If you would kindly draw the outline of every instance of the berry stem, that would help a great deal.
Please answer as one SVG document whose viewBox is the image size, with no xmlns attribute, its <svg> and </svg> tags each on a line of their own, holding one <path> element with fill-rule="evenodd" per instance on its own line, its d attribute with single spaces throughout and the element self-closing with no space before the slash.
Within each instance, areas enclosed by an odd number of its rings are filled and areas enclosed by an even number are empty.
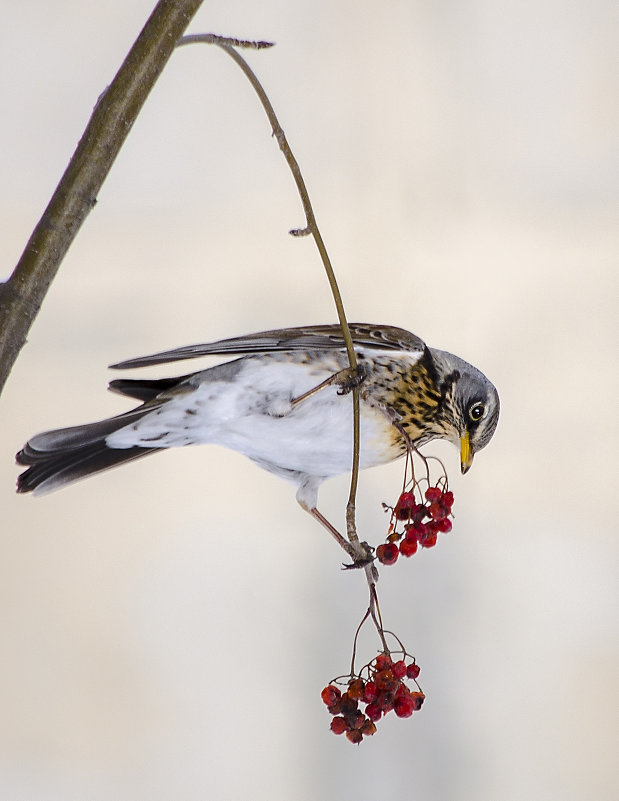
<svg viewBox="0 0 619 801">
<path fill-rule="evenodd" d="M 356 656 L 358 637 L 362 627 L 370 614 L 370 609 L 368 608 L 357 628 L 354 636 L 353 645 L 350 674 L 352 676 L 356 676 L 355 667 Z"/>
<path fill-rule="evenodd" d="M 370 602 L 369 611 L 377 630 L 383 646 L 383 651 L 387 654 L 391 653 L 386 641 L 384 629 L 383 627 L 375 581 L 368 579 L 370 594 Z"/>
</svg>

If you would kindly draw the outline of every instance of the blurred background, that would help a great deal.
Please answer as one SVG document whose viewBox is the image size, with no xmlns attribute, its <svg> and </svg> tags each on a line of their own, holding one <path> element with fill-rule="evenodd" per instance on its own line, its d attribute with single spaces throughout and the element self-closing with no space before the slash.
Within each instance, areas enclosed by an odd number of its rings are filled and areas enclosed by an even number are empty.
<svg viewBox="0 0 619 801">
<path fill-rule="evenodd" d="M 40 499 L 15 496 L 13 455 L 33 433 L 121 413 L 130 403 L 105 391 L 110 362 L 181 345 L 282 326 L 336 321 L 333 304 L 314 244 L 286 234 L 304 222 L 300 202 L 257 99 L 240 71 L 222 51 L 201 45 L 176 52 L 149 99 L 51 289 L 0 400 L 0 796 L 13 801 L 310 799 L 411 797 L 436 801 L 608 800 L 617 798 L 617 391 L 618 143 L 617 8 L 611 0 L 458 2 L 226 2 L 206 2 L 189 30 L 275 40 L 277 48 L 248 56 L 268 92 L 304 173 L 351 320 L 398 324 L 478 365 L 500 388 L 503 415 L 494 440 L 463 480 L 455 450 L 442 443 L 425 448 L 445 459 L 456 498 L 454 528 L 436 547 L 381 573 L 382 615 L 419 661 L 427 703 L 411 720 L 388 719 L 358 748 L 331 734 L 319 690 L 348 667 L 353 633 L 367 605 L 363 575 L 340 571 L 342 556 L 329 538 L 296 505 L 292 487 L 215 446 L 166 452 Z M 63 172 L 101 91 L 109 83 L 154 6 L 154 0 L 109 0 L 104 4 L 36 0 L 6 6 L 0 32 L 1 276 L 9 275 Z M 394 502 L 401 483 L 402 463 L 363 473 L 359 495 L 359 533 L 376 545 L 387 532 L 381 501 Z M 320 505 L 327 516 L 341 523 L 349 480 L 344 476 L 323 486 Z M 373 658 L 377 644 L 369 628 L 362 639 L 362 661 Z"/>
</svg>

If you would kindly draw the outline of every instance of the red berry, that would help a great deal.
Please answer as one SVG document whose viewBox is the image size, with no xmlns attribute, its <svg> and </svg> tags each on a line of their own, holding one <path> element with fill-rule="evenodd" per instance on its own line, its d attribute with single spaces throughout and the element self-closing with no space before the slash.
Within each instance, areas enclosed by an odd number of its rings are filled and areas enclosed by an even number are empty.
<svg viewBox="0 0 619 801">
<path fill-rule="evenodd" d="M 452 529 L 452 523 L 447 517 L 437 521 L 437 527 L 439 532 L 446 533 L 450 532 Z"/>
<path fill-rule="evenodd" d="M 381 563 L 385 565 L 390 565 L 396 563 L 399 553 L 398 546 L 392 542 L 384 543 L 378 546 L 376 550 L 376 556 Z"/>
<path fill-rule="evenodd" d="M 375 702 L 371 702 L 373 703 L 368 704 L 365 711 L 368 718 L 372 721 L 378 721 L 381 717 L 383 713 L 381 707 Z"/>
<path fill-rule="evenodd" d="M 419 676 L 420 672 L 419 666 L 416 663 L 412 663 L 407 666 L 407 677 L 411 679 L 415 679 Z"/>
<path fill-rule="evenodd" d="M 394 514 L 397 520 L 406 520 L 411 516 L 413 508 L 416 506 L 416 500 L 414 494 L 409 492 L 403 492 L 399 498 L 394 509 Z"/>
<path fill-rule="evenodd" d="M 412 542 L 416 542 L 418 538 L 419 533 L 418 526 L 423 524 L 414 523 L 406 526 L 404 534 L 404 539 Z"/>
<path fill-rule="evenodd" d="M 396 679 L 403 679 L 406 675 L 406 665 L 404 660 L 399 660 L 393 664 L 392 670 L 393 674 Z"/>
<path fill-rule="evenodd" d="M 333 705 L 341 699 L 341 692 L 337 686 L 330 684 L 322 690 L 321 697 L 325 705 L 329 706 Z"/>
<path fill-rule="evenodd" d="M 332 719 L 330 726 L 332 732 L 339 735 L 347 731 L 349 727 L 344 717 L 338 716 Z"/>
<path fill-rule="evenodd" d="M 425 493 L 425 497 L 427 501 L 431 504 L 435 502 L 440 500 L 442 493 L 439 487 L 429 487 Z"/>
<path fill-rule="evenodd" d="M 374 666 L 377 671 L 383 670 L 392 666 L 392 659 L 387 653 L 381 653 L 377 655 L 374 661 Z"/>
<path fill-rule="evenodd" d="M 434 530 L 429 530 L 424 536 L 419 538 L 419 543 L 422 547 L 426 548 L 435 547 L 437 540 L 437 532 Z"/>
<path fill-rule="evenodd" d="M 410 525 L 406 527 L 405 539 L 411 541 L 416 541 L 427 532 L 427 524 L 419 522 L 415 522 Z"/>
<path fill-rule="evenodd" d="M 393 700 L 393 708 L 396 715 L 401 718 L 410 717 L 415 709 L 415 703 L 410 695 L 403 695 Z"/>
<path fill-rule="evenodd" d="M 454 497 L 453 492 L 449 491 L 445 491 L 447 492 L 443 492 L 440 501 L 443 505 L 450 509 L 451 509 L 454 501 Z"/>
<path fill-rule="evenodd" d="M 408 516 L 400 519 L 408 520 L 413 522 L 421 520 L 426 514 L 426 509 L 425 505 L 421 504 L 416 504 L 412 506 L 411 505 Z"/>
<path fill-rule="evenodd" d="M 380 692 L 377 698 L 376 702 L 378 706 L 385 714 L 392 709 L 392 705 L 394 698 L 395 692 L 391 689 L 389 690 L 385 690 Z"/>
<path fill-rule="evenodd" d="M 364 703 L 370 703 L 376 700 L 377 695 L 378 691 L 375 681 L 369 681 L 365 684 L 364 699 Z"/>
<path fill-rule="evenodd" d="M 409 557 L 413 555 L 417 550 L 417 542 L 416 538 L 412 539 L 405 538 L 399 545 L 399 551 L 401 555 L 405 557 Z"/>
<path fill-rule="evenodd" d="M 433 520 L 440 520 L 444 518 L 449 514 L 449 510 L 442 504 L 438 502 L 435 502 L 430 505 L 428 511 L 430 515 Z"/>
</svg>

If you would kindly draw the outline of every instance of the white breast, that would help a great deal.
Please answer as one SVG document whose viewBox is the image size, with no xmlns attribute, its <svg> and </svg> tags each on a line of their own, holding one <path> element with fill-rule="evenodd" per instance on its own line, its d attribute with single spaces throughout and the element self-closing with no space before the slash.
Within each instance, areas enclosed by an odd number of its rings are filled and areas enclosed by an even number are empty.
<svg viewBox="0 0 619 801">
<path fill-rule="evenodd" d="M 311 475 L 329 477 L 349 470 L 352 462 L 352 395 L 339 395 L 335 385 L 325 388 L 293 407 L 291 401 L 310 390 L 339 369 L 341 358 L 334 354 L 333 358 L 309 365 L 276 357 L 248 357 L 232 381 L 211 380 L 208 370 L 198 375 L 199 383 L 193 392 L 181 394 L 135 423 L 110 435 L 106 441 L 110 447 L 125 448 L 137 445 L 144 447 L 171 447 L 191 444 L 214 443 L 233 449 L 259 462 Z M 380 412 L 362 403 L 361 428 L 361 467 L 367 467 L 389 461 L 394 457 L 389 453 L 390 423 Z"/>
</svg>

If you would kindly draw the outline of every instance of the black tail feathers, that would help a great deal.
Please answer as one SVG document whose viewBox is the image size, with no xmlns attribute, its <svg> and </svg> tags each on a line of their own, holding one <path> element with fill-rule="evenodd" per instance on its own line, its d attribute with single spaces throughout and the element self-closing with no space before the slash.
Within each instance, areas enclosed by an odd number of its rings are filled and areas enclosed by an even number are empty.
<svg viewBox="0 0 619 801">
<path fill-rule="evenodd" d="M 152 410 L 152 406 L 147 408 L 142 407 L 114 418 L 91 424 L 46 432 L 33 437 L 16 456 L 17 463 L 28 467 L 17 479 L 17 492 L 24 493 L 34 491 L 37 495 L 47 493 L 98 472 L 149 454 L 158 449 L 137 447 L 121 449 L 109 448 L 106 444 L 106 437 L 113 432 L 130 424 Z"/>
</svg>

